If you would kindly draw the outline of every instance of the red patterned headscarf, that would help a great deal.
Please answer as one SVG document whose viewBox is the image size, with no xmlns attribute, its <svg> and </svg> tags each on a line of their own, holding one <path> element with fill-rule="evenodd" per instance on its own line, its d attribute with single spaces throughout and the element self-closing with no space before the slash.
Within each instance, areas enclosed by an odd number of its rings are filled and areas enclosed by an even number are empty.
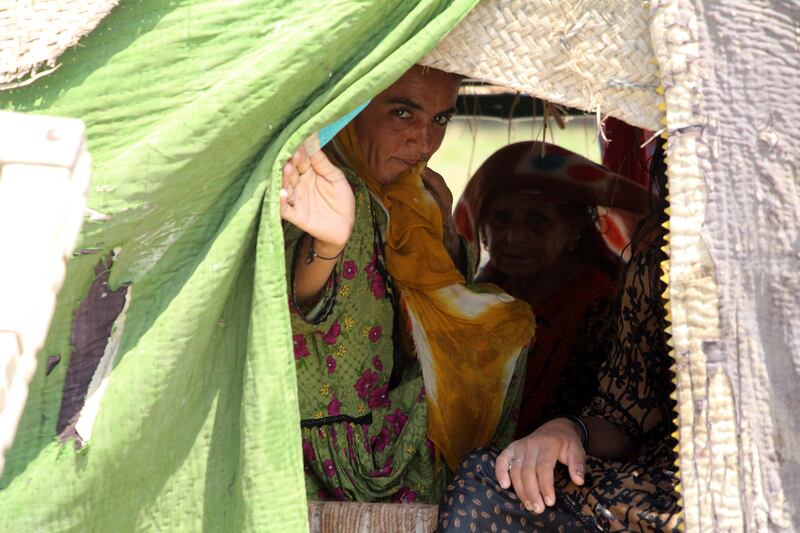
<svg viewBox="0 0 800 533">
<path fill-rule="evenodd" d="M 583 205 L 620 210 L 630 213 L 634 217 L 639 217 L 646 211 L 648 191 L 643 187 L 578 154 L 552 144 L 534 141 L 509 144 L 497 151 L 484 162 L 469 181 L 456 207 L 454 215 L 459 232 L 479 250 L 480 229 L 478 225 L 482 209 L 500 192 L 539 193 L 559 200 Z M 612 218 L 601 212 L 597 227 L 609 249 L 619 254 L 620 229 Z"/>
</svg>

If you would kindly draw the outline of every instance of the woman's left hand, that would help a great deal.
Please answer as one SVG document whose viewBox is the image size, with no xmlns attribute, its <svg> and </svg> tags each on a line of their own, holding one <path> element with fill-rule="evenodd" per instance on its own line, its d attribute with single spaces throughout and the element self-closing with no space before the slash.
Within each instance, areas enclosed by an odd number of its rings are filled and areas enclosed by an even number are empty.
<svg viewBox="0 0 800 533">
<path fill-rule="evenodd" d="M 436 201 L 440 209 L 442 215 L 444 234 L 444 243 L 448 253 L 457 265 L 460 264 L 462 253 L 461 246 L 461 242 L 452 214 L 453 195 L 442 176 L 428 167 L 421 172 L 421 177 L 425 188 L 429 191 Z"/>
<path fill-rule="evenodd" d="M 536 514 L 543 513 L 547 507 L 555 504 L 556 498 L 554 479 L 554 471 L 557 463 L 567 465 L 571 480 L 577 485 L 584 485 L 585 472 L 585 453 L 578 430 L 571 420 L 564 418 L 559 418 L 546 422 L 531 434 L 510 444 L 496 459 L 495 474 L 501 487 L 507 489 L 513 485 L 513 489 L 528 510 Z"/>
</svg>

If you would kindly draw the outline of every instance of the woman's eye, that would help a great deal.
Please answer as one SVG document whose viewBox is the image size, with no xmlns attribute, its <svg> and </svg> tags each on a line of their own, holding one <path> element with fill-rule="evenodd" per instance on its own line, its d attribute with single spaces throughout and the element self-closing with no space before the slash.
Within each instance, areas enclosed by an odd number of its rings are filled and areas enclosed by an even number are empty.
<svg viewBox="0 0 800 533">
<path fill-rule="evenodd" d="M 535 229 L 541 229 L 549 226 L 550 220 L 542 215 L 535 213 L 529 213 L 527 217 L 527 224 L 530 228 Z"/>
<path fill-rule="evenodd" d="M 492 224 L 498 226 L 503 226 L 508 225 L 511 221 L 511 215 L 506 211 L 500 211 L 494 213 L 491 218 Z"/>
<path fill-rule="evenodd" d="M 392 111 L 392 114 L 398 118 L 404 119 L 412 117 L 411 116 L 411 112 L 406 109 L 396 109 Z"/>
<path fill-rule="evenodd" d="M 434 123 L 441 126 L 445 126 L 449 123 L 452 118 L 450 115 L 437 115 L 434 119 Z"/>
</svg>

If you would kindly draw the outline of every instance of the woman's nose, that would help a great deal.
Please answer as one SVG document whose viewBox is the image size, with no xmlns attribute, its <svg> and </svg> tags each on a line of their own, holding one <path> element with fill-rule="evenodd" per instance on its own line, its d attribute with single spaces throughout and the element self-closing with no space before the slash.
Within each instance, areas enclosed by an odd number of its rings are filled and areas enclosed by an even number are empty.
<svg viewBox="0 0 800 533">
<path fill-rule="evenodd" d="M 433 149 L 433 136 L 430 126 L 421 123 L 417 125 L 412 129 L 410 139 L 409 137 L 409 142 L 415 146 L 423 158 L 428 158 L 432 155 Z"/>
<path fill-rule="evenodd" d="M 509 227 L 508 232 L 507 238 L 509 242 L 514 243 L 529 243 L 532 237 L 531 232 L 524 228 L 524 223 L 517 221 Z"/>
</svg>

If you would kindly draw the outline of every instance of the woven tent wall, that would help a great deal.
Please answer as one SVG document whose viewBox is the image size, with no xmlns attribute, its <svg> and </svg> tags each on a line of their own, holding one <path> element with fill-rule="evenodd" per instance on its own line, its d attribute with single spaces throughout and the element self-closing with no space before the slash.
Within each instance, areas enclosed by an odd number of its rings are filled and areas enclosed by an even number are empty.
<svg viewBox="0 0 800 533">
<path fill-rule="evenodd" d="M 653 130 L 659 129 L 661 96 L 656 90 L 660 83 L 650 40 L 649 14 L 646 3 L 636 0 L 484 0 L 428 55 L 421 59 L 420 63 L 530 94 L 547 101 L 618 118 L 636 126 Z"/>
<path fill-rule="evenodd" d="M 800 334 L 800 90 L 800 56 L 797 52 L 797 22 L 800 18 L 800 1 L 752 3 L 748 0 L 659 0 L 651 2 L 653 44 L 661 71 L 666 100 L 665 124 L 669 132 L 668 169 L 671 203 L 668 280 L 677 385 L 682 491 L 687 531 L 800 531 Z"/>
<path fill-rule="evenodd" d="M 85 35 L 94 29 L 120 0 L 66 0 L 52 1 L 30 0 L 0 0 L 0 89 L 13 87 L 23 83 L 31 82 L 56 67 L 58 57 L 70 47 L 74 46 Z"/>
</svg>

